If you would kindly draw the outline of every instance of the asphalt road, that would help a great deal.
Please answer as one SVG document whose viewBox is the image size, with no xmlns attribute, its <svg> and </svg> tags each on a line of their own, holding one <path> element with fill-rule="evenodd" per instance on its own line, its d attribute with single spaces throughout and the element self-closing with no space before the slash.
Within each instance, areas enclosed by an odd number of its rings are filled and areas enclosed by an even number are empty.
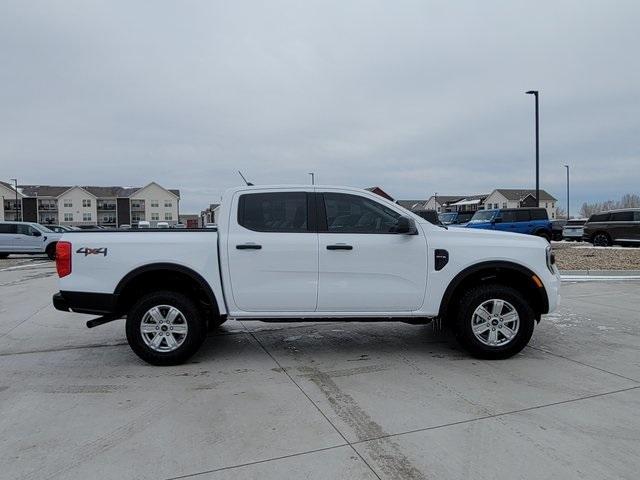
<svg viewBox="0 0 640 480">
<path fill-rule="evenodd" d="M 491 362 L 469 358 L 445 335 L 428 326 L 382 323 L 275 324 L 227 322 L 219 332 L 210 336 L 200 353 L 187 365 L 165 368 L 145 365 L 127 348 L 122 320 L 90 330 L 83 325 L 88 316 L 54 311 L 49 299 L 57 284 L 52 264 L 41 260 L 0 264 L 0 478 L 5 479 L 246 479 L 515 479 L 520 478 L 637 479 L 640 468 L 640 282 L 563 283 L 563 302 L 559 311 L 542 319 L 530 346 L 513 359 Z"/>
</svg>

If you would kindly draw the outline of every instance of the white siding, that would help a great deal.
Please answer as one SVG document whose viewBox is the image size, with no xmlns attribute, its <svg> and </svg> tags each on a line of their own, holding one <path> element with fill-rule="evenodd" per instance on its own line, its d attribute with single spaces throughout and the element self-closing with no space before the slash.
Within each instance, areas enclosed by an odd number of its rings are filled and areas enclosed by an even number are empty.
<svg viewBox="0 0 640 480">
<path fill-rule="evenodd" d="M 139 200 L 143 200 L 145 205 L 145 220 L 150 221 L 153 227 L 158 221 L 163 222 L 165 221 L 170 224 L 174 224 L 178 223 L 178 206 L 179 198 L 156 183 L 151 183 L 131 196 L 131 201 Z"/>
<path fill-rule="evenodd" d="M 75 187 L 58 196 L 58 221 L 63 225 L 97 224 L 97 198 L 85 190 L 79 187 Z M 84 219 L 90 216 L 90 221 Z M 70 202 L 71 206 L 64 205 Z"/>
</svg>

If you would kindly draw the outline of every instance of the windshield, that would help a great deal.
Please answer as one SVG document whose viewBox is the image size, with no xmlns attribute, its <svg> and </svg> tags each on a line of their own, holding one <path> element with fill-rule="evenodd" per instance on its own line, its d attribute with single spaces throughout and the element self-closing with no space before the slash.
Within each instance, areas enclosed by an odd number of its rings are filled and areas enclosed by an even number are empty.
<svg viewBox="0 0 640 480">
<path fill-rule="evenodd" d="M 456 219 L 456 213 L 451 212 L 453 213 L 442 213 L 438 215 L 440 221 L 445 224 L 449 224 L 453 223 Z"/>
<path fill-rule="evenodd" d="M 55 233 L 52 230 L 43 225 L 39 224 L 38 225 L 38 229 L 44 232 Z"/>
<path fill-rule="evenodd" d="M 469 223 L 477 223 L 490 221 L 496 214 L 497 212 L 494 210 L 490 210 L 488 211 L 478 211 L 474 214 Z"/>
</svg>

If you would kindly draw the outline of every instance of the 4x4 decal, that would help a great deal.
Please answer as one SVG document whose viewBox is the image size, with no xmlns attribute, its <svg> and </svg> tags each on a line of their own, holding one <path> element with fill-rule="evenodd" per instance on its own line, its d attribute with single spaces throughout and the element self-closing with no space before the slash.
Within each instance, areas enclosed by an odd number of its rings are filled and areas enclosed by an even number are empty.
<svg viewBox="0 0 640 480">
<path fill-rule="evenodd" d="M 79 254 L 84 254 L 85 257 L 89 255 L 96 255 L 103 254 L 106 258 L 107 254 L 107 248 L 102 247 L 100 248 L 95 248 L 81 247 L 75 252 Z"/>
</svg>

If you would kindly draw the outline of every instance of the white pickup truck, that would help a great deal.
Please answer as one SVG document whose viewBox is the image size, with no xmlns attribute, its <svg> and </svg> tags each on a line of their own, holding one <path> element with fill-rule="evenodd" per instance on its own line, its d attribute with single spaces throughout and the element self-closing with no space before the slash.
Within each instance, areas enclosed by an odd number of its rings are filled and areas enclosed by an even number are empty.
<svg viewBox="0 0 640 480">
<path fill-rule="evenodd" d="M 179 230 L 78 231 L 66 233 L 56 247 L 60 290 L 52 299 L 56 309 L 102 315 L 86 324 L 94 326 L 126 316 L 126 339 L 135 353 L 150 364 L 166 365 L 182 363 L 197 351 L 208 332 L 228 319 L 274 321 L 395 320 L 420 324 L 438 318 L 452 328 L 461 344 L 472 354 L 484 358 L 506 358 L 522 350 L 532 336 L 535 322 L 558 306 L 560 280 L 548 242 L 538 237 L 501 232 L 469 229 L 448 229 L 430 223 L 396 204 L 367 191 L 352 188 L 312 186 L 248 186 L 229 190 L 224 195 L 217 229 Z"/>
</svg>

